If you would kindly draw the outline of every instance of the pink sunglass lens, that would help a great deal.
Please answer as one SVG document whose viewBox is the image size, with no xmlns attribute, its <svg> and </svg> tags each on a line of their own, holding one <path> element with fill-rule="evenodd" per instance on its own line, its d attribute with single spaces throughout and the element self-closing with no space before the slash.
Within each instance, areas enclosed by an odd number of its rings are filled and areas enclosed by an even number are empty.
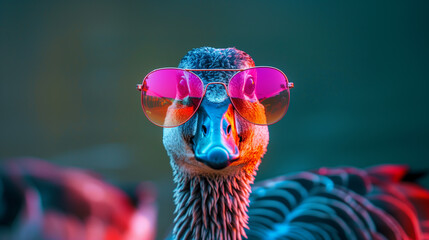
<svg viewBox="0 0 429 240">
<path fill-rule="evenodd" d="M 143 81 L 142 92 L 142 99 L 141 99 L 143 110 L 148 118 L 150 120 L 157 125 L 165 127 L 172 127 L 180 125 L 186 122 L 196 111 L 202 99 L 203 91 L 203 84 L 199 78 L 193 73 L 178 69 L 159 69 L 148 74 Z"/>
<path fill-rule="evenodd" d="M 230 80 L 228 88 L 232 103 L 240 115 L 252 123 L 265 125 L 268 124 L 272 124 L 280 120 L 285 114 L 289 105 L 289 94 L 288 81 L 285 75 L 278 69 L 267 67 L 257 67 L 245 70 L 238 73 Z"/>
</svg>

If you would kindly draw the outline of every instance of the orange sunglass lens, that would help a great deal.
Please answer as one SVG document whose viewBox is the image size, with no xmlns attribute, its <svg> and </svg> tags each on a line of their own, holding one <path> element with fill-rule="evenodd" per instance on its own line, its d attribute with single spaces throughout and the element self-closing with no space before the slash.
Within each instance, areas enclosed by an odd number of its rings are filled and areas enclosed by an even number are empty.
<svg viewBox="0 0 429 240">
<path fill-rule="evenodd" d="M 202 99 L 203 91 L 203 84 L 199 78 L 193 73 L 179 69 L 159 69 L 148 74 L 143 81 L 142 88 L 142 97 L 141 101 L 143 110 L 150 121 L 157 125 L 164 127 L 172 127 L 180 125 L 186 122 L 196 111 Z"/>
</svg>

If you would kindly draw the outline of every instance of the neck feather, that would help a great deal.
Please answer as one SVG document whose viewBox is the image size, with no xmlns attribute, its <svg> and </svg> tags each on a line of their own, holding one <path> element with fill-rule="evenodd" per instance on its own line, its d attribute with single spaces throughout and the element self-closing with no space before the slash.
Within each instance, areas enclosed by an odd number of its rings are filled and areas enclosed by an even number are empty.
<svg viewBox="0 0 429 240">
<path fill-rule="evenodd" d="M 250 184 L 253 184 L 255 173 L 241 172 L 233 176 L 191 176 L 187 175 L 182 172 L 174 172 L 174 179 L 177 185 L 174 193 L 174 199 L 176 206 L 173 235 L 175 239 L 235 239 L 239 240 L 246 236 L 244 228 L 247 228 L 248 217 L 247 212 L 247 208 L 249 204 Z"/>
</svg>

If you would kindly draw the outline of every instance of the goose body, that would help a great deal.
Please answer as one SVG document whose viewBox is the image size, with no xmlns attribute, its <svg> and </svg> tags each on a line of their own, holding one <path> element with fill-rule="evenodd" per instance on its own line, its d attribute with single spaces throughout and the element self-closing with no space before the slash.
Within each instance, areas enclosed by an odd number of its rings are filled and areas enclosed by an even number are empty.
<svg viewBox="0 0 429 240">
<path fill-rule="evenodd" d="M 63 168 L 41 160 L 40 159 L 14 159 L 0 166 L 0 240 L 150 240 L 155 239 L 156 221 L 156 208 L 154 191 L 147 185 L 141 185 L 127 195 L 124 191 L 104 181 L 90 172 L 75 168 Z"/>
<path fill-rule="evenodd" d="M 207 86 L 207 90 L 202 102 L 197 111 L 188 121 L 177 127 L 164 129 L 163 142 L 169 156 L 176 185 L 174 200 L 176 207 L 172 239 L 259 239 L 396 239 L 428 239 L 429 192 L 412 182 L 407 182 L 407 169 L 403 166 L 381 166 L 368 169 L 346 168 L 329 169 L 323 168 L 317 170 L 286 175 L 257 184 L 251 189 L 259 165 L 268 145 L 269 135 L 268 126 L 252 124 L 238 114 L 231 103 L 225 88 L 220 84 L 212 84 Z M 191 50 L 180 62 L 179 68 L 188 69 L 241 69 L 255 66 L 251 56 L 234 48 L 219 49 L 204 47 Z M 219 82 L 227 84 L 233 73 L 222 71 L 196 72 L 206 86 L 209 82 Z"/>
<path fill-rule="evenodd" d="M 324 168 L 312 171 L 289 174 L 265 181 L 255 185 L 250 196 L 249 219 L 249 228 L 247 232 L 249 239 L 353 239 L 357 240 L 364 239 L 429 239 L 429 203 L 429 192 L 407 179 L 410 175 L 406 166 L 394 165 L 383 165 L 367 169 L 347 168 L 336 168 L 332 169 Z"/>
</svg>

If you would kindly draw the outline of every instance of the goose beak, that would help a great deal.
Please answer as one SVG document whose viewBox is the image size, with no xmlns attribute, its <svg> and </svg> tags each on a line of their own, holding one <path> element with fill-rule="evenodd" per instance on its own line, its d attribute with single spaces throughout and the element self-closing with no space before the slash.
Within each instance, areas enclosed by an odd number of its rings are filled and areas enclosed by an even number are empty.
<svg viewBox="0 0 429 240">
<path fill-rule="evenodd" d="M 225 168 L 238 159 L 240 155 L 238 147 L 239 138 L 235 124 L 234 113 L 232 105 L 228 99 L 228 103 L 220 104 L 218 103 L 214 104 L 204 100 L 199 109 L 198 116 L 197 129 L 196 134 L 193 139 L 193 148 L 196 160 L 201 162 L 213 169 L 218 170 Z"/>
</svg>

